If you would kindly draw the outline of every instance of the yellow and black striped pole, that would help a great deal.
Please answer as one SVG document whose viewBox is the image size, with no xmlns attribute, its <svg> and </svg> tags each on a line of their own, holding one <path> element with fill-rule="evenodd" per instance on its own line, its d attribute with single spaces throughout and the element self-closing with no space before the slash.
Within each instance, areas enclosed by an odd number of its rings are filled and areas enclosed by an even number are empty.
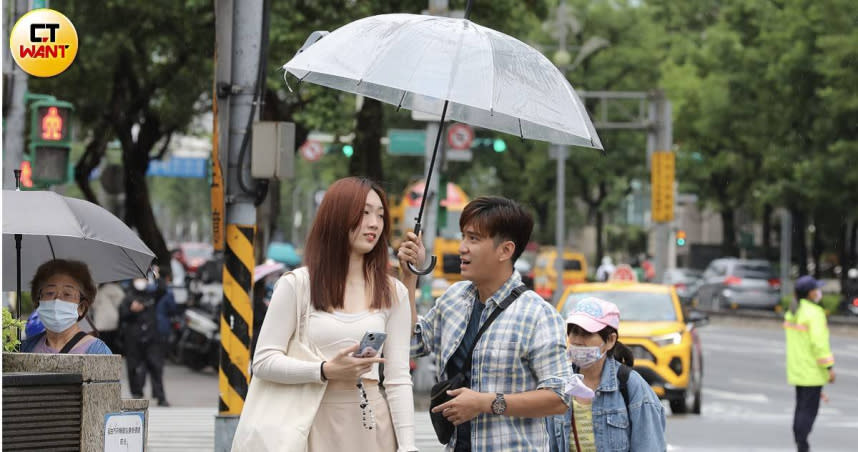
<svg viewBox="0 0 858 452">
<path fill-rule="evenodd" d="M 226 246 L 224 256 L 223 289 L 224 294 L 220 326 L 221 342 L 219 380 L 219 415 L 240 415 L 244 405 L 250 379 L 250 348 L 253 331 L 252 280 L 254 269 L 254 247 L 255 225 L 246 225 L 226 224 Z"/>
</svg>

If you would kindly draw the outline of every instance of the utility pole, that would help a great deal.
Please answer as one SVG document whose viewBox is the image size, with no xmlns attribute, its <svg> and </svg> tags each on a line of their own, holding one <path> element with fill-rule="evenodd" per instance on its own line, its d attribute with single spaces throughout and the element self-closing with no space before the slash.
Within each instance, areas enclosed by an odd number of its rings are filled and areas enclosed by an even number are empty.
<svg viewBox="0 0 858 452">
<path fill-rule="evenodd" d="M 556 172 L 556 200 L 557 204 L 556 209 L 556 226 L 555 237 L 557 256 L 555 263 L 555 270 L 557 275 L 556 287 L 553 296 L 553 302 L 555 305 L 559 302 L 564 290 L 563 274 L 565 266 L 564 252 L 565 248 L 565 173 L 566 160 L 569 152 L 568 146 L 560 145 L 551 145 L 550 152 L 551 158 L 557 159 Z"/>
<path fill-rule="evenodd" d="M 256 211 L 253 194 L 245 191 L 239 178 L 251 185 L 250 166 L 250 124 L 259 115 L 253 104 L 256 90 L 262 41 L 263 17 L 263 2 L 240 2 L 232 0 L 216 0 L 216 71 L 215 90 L 219 101 L 216 118 L 216 148 L 226 150 L 226 176 L 222 182 L 225 193 L 225 242 L 223 280 L 223 294 L 220 337 L 221 341 L 219 382 L 219 412 L 215 424 L 215 452 L 229 451 L 247 393 L 250 379 L 250 347 L 253 330 L 253 315 L 251 289 L 254 266 L 254 247 L 256 228 Z M 246 146 L 244 162 L 240 160 L 242 145 Z M 215 244 L 222 239 L 214 237 Z"/>
<path fill-rule="evenodd" d="M 8 114 L 5 119 L 3 138 L 3 173 L 2 180 L 4 189 L 15 189 L 15 179 L 12 173 L 12 169 L 19 169 L 23 158 L 25 147 L 25 129 L 27 110 L 25 103 L 25 94 L 28 88 L 28 76 L 13 60 L 9 43 L 9 39 L 11 28 L 18 19 L 29 10 L 29 0 L 16 0 L 14 10 L 10 15 L 6 24 L 4 55 L 3 65 L 4 69 L 4 78 L 11 80 L 11 86 L 3 87 L 7 89 L 11 88 L 11 96 L 9 96 Z"/>
<path fill-rule="evenodd" d="M 791 273 L 792 228 L 792 218 L 791 211 L 787 208 L 783 208 L 781 222 L 780 265 L 781 299 L 788 298 L 794 296 L 792 292 Z"/>
<path fill-rule="evenodd" d="M 647 164 L 652 172 L 653 163 L 653 153 L 659 151 L 672 152 L 672 127 L 671 104 L 661 91 L 655 91 L 649 106 L 649 113 L 651 128 L 648 135 L 647 146 Z M 669 261 L 670 222 L 659 222 L 653 221 L 652 233 L 655 269 L 655 281 L 661 281 L 666 269 L 673 267 L 674 263 Z M 675 210 L 675 205 L 670 207 Z"/>
</svg>

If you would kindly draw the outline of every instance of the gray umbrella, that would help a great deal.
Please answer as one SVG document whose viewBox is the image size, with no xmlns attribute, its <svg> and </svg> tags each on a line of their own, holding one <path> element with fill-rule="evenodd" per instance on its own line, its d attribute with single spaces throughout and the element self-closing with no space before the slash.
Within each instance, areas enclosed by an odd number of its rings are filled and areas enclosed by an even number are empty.
<svg viewBox="0 0 858 452">
<path fill-rule="evenodd" d="M 21 280 L 27 285 L 40 265 L 52 259 L 69 259 L 81 261 L 87 264 L 96 283 L 144 277 L 154 257 L 153 253 L 132 230 L 119 219 L 103 208 L 87 201 L 65 197 L 51 191 L 23 191 L 3 190 L 2 200 L 3 204 L 3 271 L 2 291 L 21 290 Z M 20 236 L 20 247 L 15 243 Z"/>
</svg>

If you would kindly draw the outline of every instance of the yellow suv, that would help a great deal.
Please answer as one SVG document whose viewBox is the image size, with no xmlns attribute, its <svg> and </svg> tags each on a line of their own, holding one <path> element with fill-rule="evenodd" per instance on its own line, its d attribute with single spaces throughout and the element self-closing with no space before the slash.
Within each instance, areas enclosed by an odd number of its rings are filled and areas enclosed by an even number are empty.
<svg viewBox="0 0 858 452">
<path fill-rule="evenodd" d="M 618 306 L 620 313 L 619 335 L 621 342 L 631 349 L 635 357 L 634 368 L 651 386 L 659 397 L 669 401 L 673 413 L 700 413 L 702 401 L 701 394 L 703 379 L 703 357 L 701 343 L 696 329 L 708 323 L 708 318 L 695 310 L 684 316 L 675 288 L 671 286 L 630 282 L 608 282 L 604 283 L 580 284 L 567 288 L 556 307 L 565 320 L 578 300 L 592 296 L 612 302 Z"/>
<path fill-rule="evenodd" d="M 555 247 L 547 247 L 540 250 L 535 262 L 533 271 L 534 287 L 534 291 L 548 301 L 552 298 L 557 287 L 557 275 L 556 266 L 557 252 Z M 587 274 L 587 263 L 583 254 L 567 250 L 564 253 L 564 260 L 563 283 L 564 287 L 569 287 L 575 284 L 586 282 Z"/>
</svg>

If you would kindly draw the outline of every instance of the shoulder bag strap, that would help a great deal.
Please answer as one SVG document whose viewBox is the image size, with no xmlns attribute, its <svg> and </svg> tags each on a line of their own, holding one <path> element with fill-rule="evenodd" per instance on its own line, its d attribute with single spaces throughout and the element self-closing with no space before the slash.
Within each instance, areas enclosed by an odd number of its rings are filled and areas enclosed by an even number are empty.
<svg viewBox="0 0 858 452">
<path fill-rule="evenodd" d="M 519 297 L 523 293 L 527 290 L 524 285 L 520 285 L 512 290 L 510 294 L 503 300 L 487 319 L 486 321 L 478 331 L 474 341 L 468 351 L 466 361 L 464 364 L 463 369 L 468 369 L 468 381 L 472 362 L 472 357 L 473 351 L 481 336 L 488 328 L 495 319 L 499 316 L 501 312 Z"/>
<path fill-rule="evenodd" d="M 59 352 L 59 353 L 63 354 L 67 354 L 76 344 L 88 334 L 82 331 L 77 332 L 64 346 Z"/>
<path fill-rule="evenodd" d="M 571 427 L 573 434 L 573 438 L 575 443 L 575 447 L 577 452 L 581 452 L 580 444 L 577 431 L 576 423 L 574 415 L 574 406 L 570 408 L 570 419 Z"/>
</svg>

